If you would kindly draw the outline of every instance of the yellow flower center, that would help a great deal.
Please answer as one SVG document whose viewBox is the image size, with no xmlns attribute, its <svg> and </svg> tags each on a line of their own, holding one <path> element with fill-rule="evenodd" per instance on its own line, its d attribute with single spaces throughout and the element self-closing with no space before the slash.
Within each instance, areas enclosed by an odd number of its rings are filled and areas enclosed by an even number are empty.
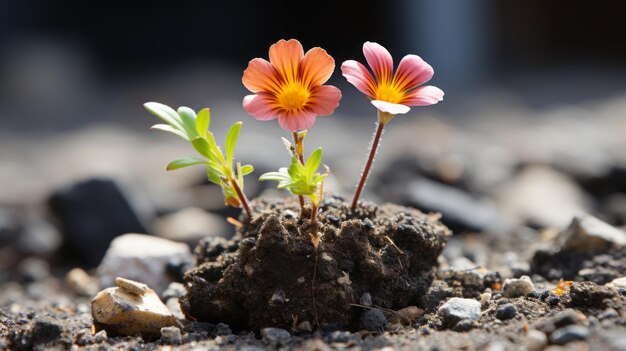
<svg viewBox="0 0 626 351">
<path fill-rule="evenodd" d="M 278 101 L 282 108 L 289 110 L 298 110 L 303 108 L 308 101 L 311 94 L 305 87 L 298 83 L 292 83 L 283 87 L 278 96 Z"/>
<path fill-rule="evenodd" d="M 392 103 L 398 104 L 404 98 L 405 94 L 394 86 L 390 84 L 378 84 L 376 91 L 375 100 L 380 100 Z"/>
</svg>

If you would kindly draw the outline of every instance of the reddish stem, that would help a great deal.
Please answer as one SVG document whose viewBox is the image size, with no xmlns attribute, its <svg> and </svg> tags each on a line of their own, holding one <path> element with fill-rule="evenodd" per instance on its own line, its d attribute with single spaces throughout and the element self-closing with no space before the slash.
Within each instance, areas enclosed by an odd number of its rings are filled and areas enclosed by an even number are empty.
<svg viewBox="0 0 626 351">
<path fill-rule="evenodd" d="M 237 180 L 233 178 L 230 178 L 230 181 L 237 194 L 242 205 L 250 220 L 252 219 L 252 214 L 250 208 L 248 204 L 248 201 L 245 195 L 242 191 L 238 184 Z"/>
<path fill-rule="evenodd" d="M 303 152 L 299 152 L 303 150 L 302 139 L 300 138 L 299 137 L 297 132 L 293 132 L 294 146 L 294 151 L 298 159 L 302 165 L 304 165 Z M 298 197 L 300 205 L 302 210 L 304 209 L 304 205 L 305 203 L 303 195 L 299 195 Z"/>
<path fill-rule="evenodd" d="M 371 144 L 369 156 L 367 162 L 363 171 L 353 199 L 351 207 L 352 211 L 356 209 L 358 201 L 370 172 L 371 167 L 373 163 L 380 141 L 380 140 L 385 124 L 385 123 L 377 122 L 377 127 L 372 144 Z"/>
</svg>

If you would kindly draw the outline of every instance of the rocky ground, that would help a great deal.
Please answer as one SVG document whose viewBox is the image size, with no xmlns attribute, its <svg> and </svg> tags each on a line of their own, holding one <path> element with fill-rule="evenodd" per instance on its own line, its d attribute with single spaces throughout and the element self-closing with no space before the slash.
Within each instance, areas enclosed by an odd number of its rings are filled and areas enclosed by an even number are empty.
<svg viewBox="0 0 626 351">
<path fill-rule="evenodd" d="M 626 108 L 624 99 L 578 109 L 563 108 L 543 113 L 530 123 L 508 113 L 505 123 L 494 116 L 475 119 L 466 126 L 429 118 L 401 121 L 387 132 L 366 197 L 379 203 L 389 202 L 443 214 L 440 220 L 454 232 L 437 263 L 425 292 L 405 306 L 382 304 L 375 294 L 360 286 L 348 313 L 360 322 L 346 327 L 329 324 L 318 329 L 300 320 L 292 325 L 246 327 L 240 324 L 186 319 L 178 303 L 185 292 L 185 273 L 212 260 L 230 260 L 242 242 L 225 218 L 239 214 L 220 205 L 219 191 L 203 182 L 201 171 L 164 176 L 161 171 L 172 151 L 156 142 L 134 154 L 150 138 L 121 133 L 88 131 L 65 138 L 42 140 L 30 146 L 7 137 L 0 142 L 24 146 L 22 157 L 7 157 L 7 148 L 0 147 L 1 179 L 15 180 L 0 201 L 0 349 L 19 350 L 42 349 L 144 350 L 161 349 L 314 349 L 537 350 L 626 350 L 626 158 L 626 125 L 621 114 Z M 354 161 L 327 160 L 334 170 L 328 187 L 339 194 L 349 187 L 359 167 Z M 102 305 L 91 306 L 96 293 L 110 287 L 97 299 L 135 318 L 130 333 L 126 322 L 94 323 Z M 122 173 L 99 172 L 87 177 L 77 167 L 94 154 L 102 155 L 105 169 L 126 169 Z M 66 155 L 70 168 L 54 171 L 54 161 L 38 155 L 39 148 Z M 338 159 L 350 152 L 365 153 L 361 147 L 338 147 L 340 138 L 323 138 L 328 155 L 333 148 L 340 150 Z M 276 198 L 278 193 L 249 180 L 248 197 Z M 277 168 L 276 160 L 259 153 L 256 168 L 263 171 Z M 242 159 L 250 158 L 254 150 L 242 146 Z M 137 156 L 155 168 L 138 168 Z M 369 138 L 357 127 L 363 145 Z M 349 266 L 338 266 L 338 270 L 349 273 Z M 115 281 L 118 276 L 132 281 Z"/>
</svg>

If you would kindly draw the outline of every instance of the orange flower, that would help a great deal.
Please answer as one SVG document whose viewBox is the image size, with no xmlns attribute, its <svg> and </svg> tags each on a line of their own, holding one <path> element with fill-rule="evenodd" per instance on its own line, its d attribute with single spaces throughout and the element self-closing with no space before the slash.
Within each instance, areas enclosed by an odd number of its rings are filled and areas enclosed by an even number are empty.
<svg viewBox="0 0 626 351">
<path fill-rule="evenodd" d="M 292 39 L 281 40 L 271 46 L 269 50 L 269 62 L 259 57 L 251 60 L 243 75 L 242 82 L 247 89 L 255 94 L 244 97 L 243 107 L 251 115 L 258 120 L 271 120 L 277 118 L 281 128 L 294 132 L 308 129 L 313 125 L 318 115 L 331 115 L 338 105 L 341 98 L 341 93 L 339 89 L 333 86 L 323 85 L 331 76 L 335 67 L 334 59 L 323 49 L 318 47 L 312 48 L 305 54 L 299 41 Z"/>
</svg>

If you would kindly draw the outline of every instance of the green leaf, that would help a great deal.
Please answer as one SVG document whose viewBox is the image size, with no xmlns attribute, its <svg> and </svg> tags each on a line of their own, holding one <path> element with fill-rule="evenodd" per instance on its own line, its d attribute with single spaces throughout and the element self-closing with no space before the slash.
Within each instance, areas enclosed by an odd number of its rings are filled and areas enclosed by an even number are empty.
<svg viewBox="0 0 626 351">
<path fill-rule="evenodd" d="M 239 134 L 243 122 L 239 121 L 232 125 L 227 135 L 226 140 L 225 148 L 226 152 L 226 160 L 229 166 L 231 165 L 235 148 Z"/>
<path fill-rule="evenodd" d="M 251 165 L 243 165 L 241 169 L 241 174 L 245 176 L 253 172 L 254 171 L 254 167 Z"/>
<path fill-rule="evenodd" d="M 176 135 L 188 141 L 190 141 L 188 137 L 185 133 L 180 131 L 181 130 L 176 129 L 170 125 L 162 124 L 158 124 L 151 127 L 151 129 L 155 130 L 159 130 L 171 133 Z"/>
<path fill-rule="evenodd" d="M 196 158 L 192 157 L 186 157 L 184 158 L 180 158 L 173 161 L 168 164 L 167 169 L 169 171 L 174 170 L 199 164 L 206 164 L 207 162 L 201 159 Z"/>
<path fill-rule="evenodd" d="M 197 137 L 193 139 L 192 138 L 191 142 L 193 146 L 196 150 L 199 153 L 209 159 L 213 159 L 211 157 L 211 153 L 210 146 L 206 139 L 205 139 L 201 137 Z"/>
<path fill-rule="evenodd" d="M 190 138 L 191 139 L 198 136 L 195 125 L 196 125 L 196 116 L 195 112 L 191 109 L 183 106 L 178 108 L 178 114 L 181 118 L 183 127 Z"/>
<path fill-rule="evenodd" d="M 214 167 L 209 166 L 208 168 L 207 166 L 207 176 L 209 180 L 213 183 L 217 185 L 222 186 L 222 176 L 223 176 L 219 170 L 214 168 Z"/>
<path fill-rule="evenodd" d="M 151 113 L 176 129 L 180 130 L 181 132 L 185 131 L 182 120 L 178 114 L 173 109 L 166 105 L 155 102 L 149 102 L 144 104 L 145 109 Z"/>
<path fill-rule="evenodd" d="M 318 169 L 322 159 L 322 148 L 317 148 L 309 157 L 306 163 L 305 167 L 305 171 L 307 175 L 312 176 L 317 170 Z"/>
<path fill-rule="evenodd" d="M 209 108 L 205 108 L 198 112 L 198 113 L 196 117 L 195 129 L 199 136 L 204 137 L 206 137 L 210 124 L 210 110 Z"/>
</svg>

